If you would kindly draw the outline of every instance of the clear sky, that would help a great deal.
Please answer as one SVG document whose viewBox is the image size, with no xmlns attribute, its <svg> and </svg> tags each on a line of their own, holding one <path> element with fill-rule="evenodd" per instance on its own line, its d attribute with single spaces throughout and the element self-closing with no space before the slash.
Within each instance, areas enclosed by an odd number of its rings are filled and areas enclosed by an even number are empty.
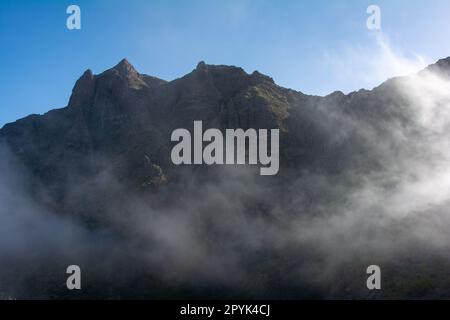
<svg viewBox="0 0 450 320">
<path fill-rule="evenodd" d="M 225 64 L 241 66 L 248 72 L 256 70 L 269 75 L 280 85 L 310 94 L 324 95 L 336 90 L 348 92 L 362 88 L 371 88 L 390 77 L 416 71 L 427 64 L 450 55 L 450 1 L 446 0 L 255 0 L 126 0 L 74 0 L 70 1 L 54 0 L 0 0 L 0 126 L 32 113 L 43 113 L 51 109 L 66 106 L 75 81 L 88 67 L 97 74 L 113 66 L 125 57 L 141 72 L 169 80 L 179 77 L 191 71 L 201 59 L 210 64 Z M 66 7 L 76 3 L 81 9 L 81 30 L 68 30 L 66 26 Z M 382 25 L 379 31 L 367 30 L 367 6 L 375 4 L 381 8 Z"/>
</svg>

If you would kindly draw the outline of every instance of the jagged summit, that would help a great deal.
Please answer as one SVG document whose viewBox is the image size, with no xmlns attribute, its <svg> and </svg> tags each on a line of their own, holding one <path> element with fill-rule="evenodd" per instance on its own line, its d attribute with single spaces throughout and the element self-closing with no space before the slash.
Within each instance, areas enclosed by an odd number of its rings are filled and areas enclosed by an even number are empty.
<svg viewBox="0 0 450 320">
<path fill-rule="evenodd" d="M 116 64 L 116 68 L 118 66 L 132 66 L 128 60 L 126 59 L 128 58 L 125 58 L 121 59 L 117 65 Z"/>
<path fill-rule="evenodd" d="M 73 95 L 83 94 L 92 89 L 96 79 L 100 79 L 100 82 L 104 81 L 112 76 L 118 76 L 128 82 L 133 87 L 137 89 L 147 86 L 151 87 L 155 87 L 179 80 L 166 81 L 153 76 L 139 73 L 131 63 L 125 58 L 113 67 L 95 76 L 91 69 L 87 69 L 77 81 L 73 90 Z M 225 85 L 228 81 L 230 86 L 236 81 L 240 83 L 244 82 L 255 83 L 268 83 L 275 84 L 274 79 L 255 70 L 250 74 L 240 67 L 229 65 L 222 65 L 206 64 L 205 61 L 200 61 L 192 72 L 181 78 L 190 78 L 190 76 L 200 76 L 204 78 L 210 77 L 218 81 L 220 85 Z M 73 103 L 68 104 L 73 106 Z"/>
<path fill-rule="evenodd" d="M 201 70 L 206 69 L 206 63 L 204 61 L 200 61 L 197 65 L 196 70 Z"/>
<path fill-rule="evenodd" d="M 259 72 L 260 71 L 255 70 L 251 75 L 252 78 L 257 81 L 268 82 L 274 84 L 276 84 L 275 83 L 272 77 L 266 75 Z"/>
<path fill-rule="evenodd" d="M 192 73 L 182 78 L 189 78 L 191 74 L 193 75 L 197 74 L 204 78 L 211 78 L 221 86 L 230 81 L 229 85 L 234 85 L 234 83 L 241 83 L 247 81 L 246 79 L 252 83 L 262 83 L 275 84 L 274 79 L 255 70 L 250 74 L 246 73 L 242 68 L 229 65 L 219 65 L 207 64 L 203 60 L 198 62 L 196 67 Z M 98 75 L 104 77 L 114 73 L 127 80 L 128 84 L 133 88 L 138 89 L 147 86 L 154 88 L 171 82 L 147 75 L 140 74 L 126 58 L 123 58 L 118 64 Z M 72 95 L 68 106 L 72 106 L 81 103 L 82 98 L 91 95 L 93 90 L 96 76 L 93 73 L 91 69 L 87 69 L 77 81 L 74 87 Z M 450 76 L 450 56 L 439 60 L 435 63 L 430 65 L 418 73 L 419 74 L 430 71 L 438 73 L 445 76 Z M 327 97 L 332 97 L 341 96 L 341 92 L 334 92 Z"/>
<path fill-rule="evenodd" d="M 71 107 L 79 107 L 86 103 L 91 98 L 94 93 L 95 89 L 95 77 L 91 69 L 87 69 L 83 74 L 76 82 L 71 95 L 68 106 Z"/>
<path fill-rule="evenodd" d="M 420 72 L 418 73 L 421 74 L 429 71 L 434 72 L 439 74 L 442 76 L 450 77 L 450 57 L 449 57 L 438 60 L 436 63 L 430 65 Z"/>
<path fill-rule="evenodd" d="M 205 72 L 207 71 L 216 73 L 219 72 L 234 72 L 243 74 L 248 75 L 241 67 L 239 67 L 231 65 L 224 65 L 208 64 L 203 61 L 201 61 L 197 64 L 196 68 L 192 71 L 197 72 Z"/>
<path fill-rule="evenodd" d="M 81 107 L 88 108 L 94 105 L 99 105 L 103 108 L 108 108 L 113 103 L 126 105 L 131 104 L 136 106 L 136 102 L 130 103 L 137 97 L 130 97 L 131 93 L 138 92 L 142 99 L 154 99 L 152 103 L 164 105 L 184 105 L 183 99 L 191 99 L 188 103 L 197 103 L 206 97 L 211 100 L 210 104 L 216 104 L 218 100 L 225 101 L 229 104 L 227 108 L 240 103 L 237 99 L 240 95 L 247 97 L 258 97 L 270 104 L 286 106 L 287 92 L 298 97 L 299 101 L 308 97 L 312 97 L 293 90 L 289 90 L 276 86 L 272 78 L 257 71 L 248 74 L 244 69 L 236 66 L 208 64 L 204 61 L 199 61 L 194 70 L 190 73 L 178 79 L 167 81 L 144 74 L 140 74 L 125 57 L 113 67 L 95 76 L 91 69 L 87 69 L 75 83 L 69 102 L 67 107 Z M 450 77 L 450 57 L 442 59 L 422 70 L 419 74 L 430 70 Z M 363 90 L 346 95 L 341 92 L 335 92 L 325 97 L 314 96 L 318 99 L 324 98 L 338 102 L 361 93 L 361 96 L 369 91 Z M 389 80 L 378 86 L 383 88 L 392 86 Z M 139 101 L 139 104 L 147 105 L 147 101 Z M 276 111 L 280 108 L 272 108 L 272 111 Z M 207 103 L 202 101 L 201 105 Z"/>
<path fill-rule="evenodd" d="M 438 60 L 435 64 L 436 65 L 442 67 L 448 67 L 446 68 L 450 67 L 450 55 L 449 57 Z"/>
<path fill-rule="evenodd" d="M 122 59 L 119 63 L 112 68 L 105 71 L 98 75 L 94 75 L 91 69 L 87 69 L 77 81 L 72 91 L 68 106 L 71 107 L 87 107 L 93 104 L 96 93 L 101 94 L 105 91 L 119 92 L 128 87 L 138 89 L 147 86 L 147 84 L 143 79 L 143 78 L 129 62 L 127 59 Z"/>
<path fill-rule="evenodd" d="M 91 69 L 87 69 L 83 74 L 81 78 L 93 78 L 94 75 L 92 70 Z"/>
<path fill-rule="evenodd" d="M 138 73 L 132 64 L 125 58 L 124 58 L 115 66 L 111 69 L 117 70 L 120 74 L 138 74 Z"/>
<path fill-rule="evenodd" d="M 211 82 L 220 88 L 229 87 L 238 87 L 242 88 L 248 86 L 256 85 L 264 83 L 271 85 L 275 84 L 274 80 L 269 76 L 263 74 L 256 70 L 249 74 L 243 68 L 232 65 L 223 65 L 207 64 L 203 61 L 200 61 L 192 72 L 184 77 L 188 78 L 199 79 L 202 81 Z"/>
</svg>

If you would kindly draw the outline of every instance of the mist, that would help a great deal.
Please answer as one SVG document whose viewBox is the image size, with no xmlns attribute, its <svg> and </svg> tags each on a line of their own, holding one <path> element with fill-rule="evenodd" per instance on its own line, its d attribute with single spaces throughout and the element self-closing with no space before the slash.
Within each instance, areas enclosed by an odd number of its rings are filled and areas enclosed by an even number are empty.
<svg viewBox="0 0 450 320">
<path fill-rule="evenodd" d="M 450 81 L 446 75 L 431 68 L 416 75 L 391 79 L 373 90 L 349 94 L 351 99 L 376 101 L 365 109 L 351 110 L 332 97 L 290 112 L 299 112 L 302 120 L 315 130 L 308 139 L 316 135 L 326 141 L 326 148 L 317 155 L 318 163 L 335 164 L 338 169 L 330 170 L 332 166 L 296 168 L 281 165 L 278 177 L 260 177 L 255 166 L 240 166 L 177 168 L 178 184 L 165 186 L 154 192 L 134 192 L 114 174 L 113 165 L 107 158 L 94 159 L 100 168 L 95 175 L 72 177 L 65 184 L 64 211 L 46 204 L 46 188 L 33 183 L 33 178 L 8 147 L 2 145 L 0 163 L 0 298 L 192 298 L 350 298 L 447 297 L 446 280 L 450 264 L 449 247 L 450 243 L 448 206 L 450 199 L 449 135 L 450 131 Z M 366 268 L 372 264 L 380 265 L 383 273 L 383 291 L 370 294 L 366 288 Z M 80 265 L 83 276 L 81 292 L 69 292 L 65 287 L 65 268 L 72 264 Z"/>
</svg>

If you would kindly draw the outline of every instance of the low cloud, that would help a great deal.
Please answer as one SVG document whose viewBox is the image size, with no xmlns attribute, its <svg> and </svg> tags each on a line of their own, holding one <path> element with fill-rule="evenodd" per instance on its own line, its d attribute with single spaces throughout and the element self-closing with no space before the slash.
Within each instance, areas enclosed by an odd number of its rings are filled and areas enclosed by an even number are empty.
<svg viewBox="0 0 450 320">
<path fill-rule="evenodd" d="M 107 195 L 103 202 L 96 198 L 91 203 L 100 202 L 104 205 L 94 218 L 103 221 L 102 227 L 42 207 L 25 191 L 28 177 L 7 150 L 2 150 L 0 186 L 0 258 L 3 262 L 0 271 L 0 289 L 3 297 L 71 297 L 64 287 L 65 280 L 64 265 L 80 264 L 85 275 L 84 297 L 213 297 L 289 298 L 312 297 L 368 297 L 365 285 L 365 268 L 370 264 L 380 264 L 387 287 L 379 297 L 415 297 L 418 275 L 434 281 L 421 297 L 445 297 L 442 267 L 450 265 L 448 251 L 450 243 L 448 205 L 450 201 L 449 136 L 450 80 L 430 70 L 411 77 L 396 78 L 379 87 L 372 93 L 378 100 L 371 115 L 352 113 L 331 100 L 311 109 L 310 121 L 321 121 L 320 133 L 338 153 L 334 160 L 352 159 L 339 173 L 331 174 L 325 170 L 292 169 L 280 168 L 280 175 L 285 181 L 259 176 L 256 168 L 228 167 L 210 171 L 212 179 L 206 179 L 194 170 L 187 170 L 178 189 L 174 186 L 156 193 L 132 193 L 106 169 L 87 181 L 70 184 L 66 201 L 74 206 L 90 198 L 88 186 L 99 186 Z M 424 62 L 420 59 L 408 60 L 380 41 L 378 51 L 364 68 L 370 80 L 392 73 L 415 71 Z M 361 96 L 362 102 L 375 97 Z"/>
</svg>

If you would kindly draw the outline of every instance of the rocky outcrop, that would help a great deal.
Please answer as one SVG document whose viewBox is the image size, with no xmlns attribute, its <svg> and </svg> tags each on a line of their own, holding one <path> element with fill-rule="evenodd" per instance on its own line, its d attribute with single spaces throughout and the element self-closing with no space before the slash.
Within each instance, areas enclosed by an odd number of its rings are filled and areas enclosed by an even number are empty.
<svg viewBox="0 0 450 320">
<path fill-rule="evenodd" d="M 371 91 L 363 90 L 346 95 L 341 92 L 335 92 L 325 97 L 311 96 L 275 85 L 273 79 L 256 71 L 248 75 L 242 68 L 220 65 L 209 65 L 201 61 L 192 72 L 181 78 L 169 82 L 139 73 L 125 58 L 116 66 L 98 75 L 87 69 L 75 84 L 67 107 L 49 112 L 41 116 L 33 115 L 4 126 L 0 131 L 0 139 L 27 169 L 32 178 L 31 189 L 39 186 L 55 206 L 72 210 L 66 201 L 71 184 L 94 177 L 103 172 L 109 172 L 118 182 L 129 190 L 151 189 L 153 193 L 161 186 L 179 181 L 179 172 L 170 161 L 170 133 L 177 128 L 192 128 L 193 120 L 202 120 L 204 127 L 229 128 L 279 128 L 281 132 L 280 142 L 281 160 L 280 180 L 287 181 L 285 175 L 292 176 L 291 172 L 314 171 L 337 175 L 349 168 L 353 170 L 369 170 L 381 166 L 374 151 L 365 144 L 364 137 L 353 127 L 346 125 L 346 119 L 355 119 L 382 136 L 391 121 L 401 121 L 408 124 L 408 112 L 402 107 L 403 103 L 395 91 L 395 80 L 390 80 Z M 449 59 L 445 59 L 428 68 L 445 73 L 449 70 Z M 84 190 L 91 194 L 97 193 L 98 184 L 92 184 Z M 209 168 L 194 168 L 207 172 Z"/>
</svg>

